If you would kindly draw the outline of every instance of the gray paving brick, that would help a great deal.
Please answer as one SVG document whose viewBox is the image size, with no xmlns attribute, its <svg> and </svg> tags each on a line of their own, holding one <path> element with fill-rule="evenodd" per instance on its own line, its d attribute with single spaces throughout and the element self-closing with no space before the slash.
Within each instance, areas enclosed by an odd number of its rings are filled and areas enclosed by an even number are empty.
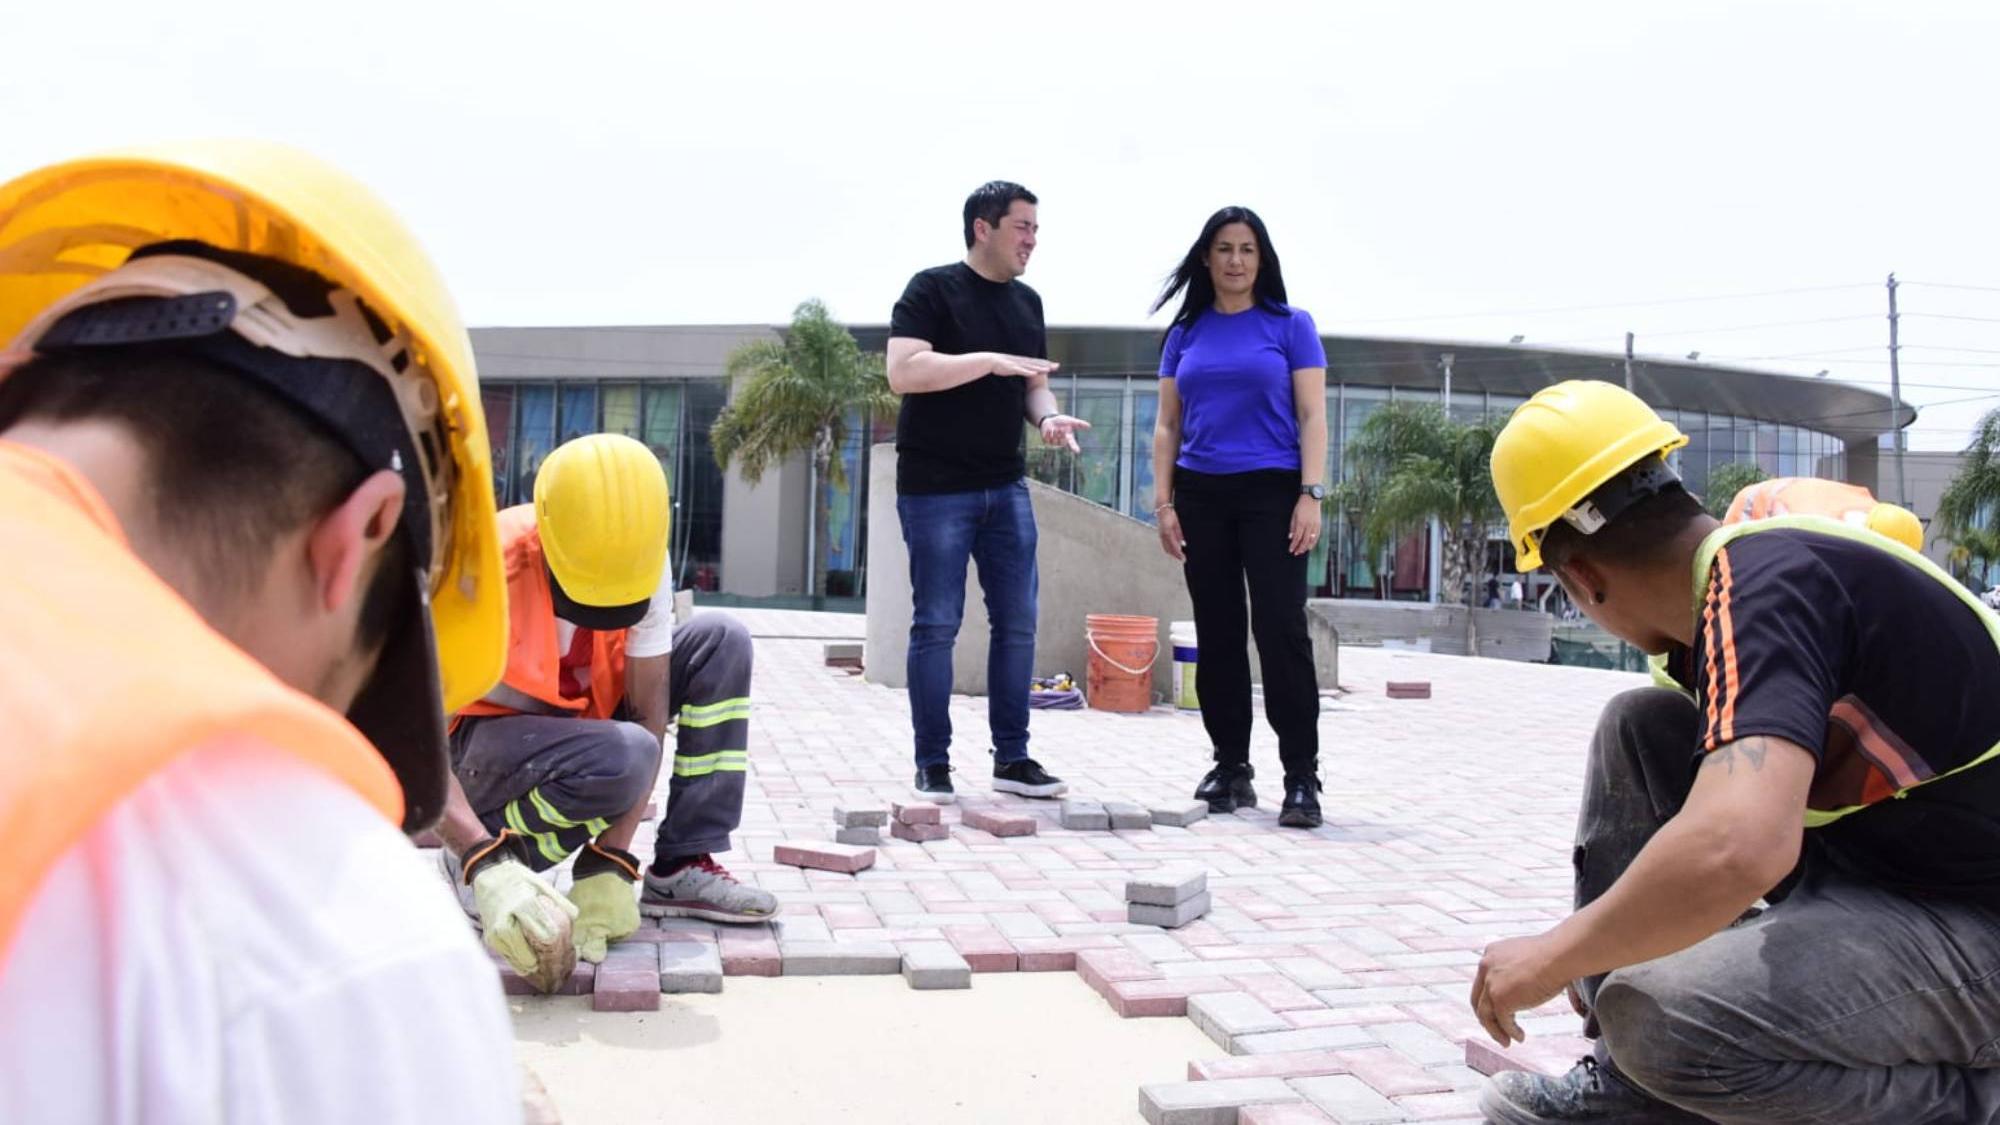
<svg viewBox="0 0 2000 1125">
<path fill-rule="evenodd" d="M 1143 1085 L 1139 1092 L 1140 1115 L 1148 1125 L 1236 1125 L 1239 1108 L 1249 1105 L 1300 1102 L 1304 1097 L 1281 1080 L 1273 1078 L 1250 1078 Z"/>
<path fill-rule="evenodd" d="M 889 810 L 875 806 L 853 806 L 841 805 L 834 808 L 834 822 L 836 826 L 844 828 L 867 827 L 879 828 L 887 825 L 889 818 Z"/>
<path fill-rule="evenodd" d="M 719 946 L 713 942 L 691 941 L 676 941 L 659 943 L 660 967 L 660 988 L 663 993 L 720 993 L 723 989 L 723 970 Z"/>
<path fill-rule="evenodd" d="M 1207 818 L 1210 814 L 1210 810 L 1206 802 L 1196 801 L 1152 807 L 1150 811 L 1151 820 L 1157 825 L 1177 827 L 1185 827 Z"/>
<path fill-rule="evenodd" d="M 1105 801 L 1102 806 L 1110 821 L 1110 827 L 1114 830 L 1130 830 L 1151 829 L 1153 821 L 1150 812 L 1140 805 L 1125 801 Z"/>
<path fill-rule="evenodd" d="M 1167 869 L 1128 879 L 1125 886 L 1125 899 L 1129 903 L 1163 906 L 1175 906 L 1207 891 L 1207 871 L 1200 869 L 1181 867 Z"/>
<path fill-rule="evenodd" d="M 1411 1021 L 1366 1025 L 1366 1029 L 1380 1042 L 1397 1050 L 1421 1065 L 1440 1065 L 1463 1061 L 1464 1050 L 1432 1029 L 1420 1023 Z"/>
<path fill-rule="evenodd" d="M 1354 1075 L 1343 1074 L 1295 1079 L 1290 1082 L 1291 1087 L 1314 1105 L 1344 1125 L 1370 1125 L 1408 1120 L 1402 1109 Z"/>
<path fill-rule="evenodd" d="M 1173 906 L 1156 906 L 1137 902 L 1128 904 L 1128 921 L 1137 924 L 1153 925 L 1168 928 L 1179 928 L 1203 916 L 1210 909 L 1210 896 L 1204 892 Z"/>
<path fill-rule="evenodd" d="M 1346 973 L 1327 962 L 1315 957 L 1275 958 L 1271 963 L 1275 969 L 1306 990 L 1333 989 L 1352 986 L 1352 978 Z"/>
<path fill-rule="evenodd" d="M 879 846 L 882 840 L 880 828 L 871 826 L 837 827 L 835 837 L 837 843 L 848 845 Z"/>
<path fill-rule="evenodd" d="M 1196 957 L 1193 949 L 1169 935 L 1159 933 L 1153 929 L 1125 936 L 1121 939 L 1123 944 L 1140 955 L 1156 963 L 1193 961 Z"/>
<path fill-rule="evenodd" d="M 782 941 L 799 942 L 832 942 L 833 935 L 829 925 L 817 914 L 781 915 L 769 923 L 774 936 Z"/>
<path fill-rule="evenodd" d="M 1332 1008 L 1383 1004 L 1424 1003 L 1435 999 L 1428 989 L 1418 986 L 1368 986 L 1353 988 L 1333 988 L 1314 990 L 1314 996 Z M 1458 986 L 1462 994 L 1465 986 Z"/>
<path fill-rule="evenodd" d="M 1374 1044 L 1375 1040 L 1365 1028 L 1349 1025 L 1331 1025 L 1321 1027 L 1253 1034 L 1238 1037 L 1232 1049 L 1239 1054 L 1266 1054 L 1292 1051 L 1333 1050 Z"/>
<path fill-rule="evenodd" d="M 1203 959 L 1160 962 L 1155 965 L 1163 977 L 1172 978 L 1261 975 L 1275 971 L 1271 963 L 1262 959 L 1245 958 L 1216 961 Z"/>
<path fill-rule="evenodd" d="M 971 987 L 971 969 L 967 962 L 948 941 L 910 942 L 903 945 L 902 974 L 911 988 L 921 990 L 944 989 L 961 989 Z"/>
<path fill-rule="evenodd" d="M 782 974 L 788 976 L 842 975 L 884 975 L 898 973 L 902 967 L 902 953 L 894 944 L 887 942 L 781 942 Z"/>
<path fill-rule="evenodd" d="M 1060 826 L 1065 829 L 1083 831 L 1095 831 L 1108 830 L 1111 824 L 1109 815 L 1099 802 L 1081 798 L 1063 798 L 1060 808 Z"/>
<path fill-rule="evenodd" d="M 1187 1015 L 1216 1044 L 1234 1053 L 1233 1043 L 1238 1036 L 1292 1029 L 1290 1024 L 1249 993 L 1239 991 L 1196 994 L 1188 999 Z"/>
</svg>

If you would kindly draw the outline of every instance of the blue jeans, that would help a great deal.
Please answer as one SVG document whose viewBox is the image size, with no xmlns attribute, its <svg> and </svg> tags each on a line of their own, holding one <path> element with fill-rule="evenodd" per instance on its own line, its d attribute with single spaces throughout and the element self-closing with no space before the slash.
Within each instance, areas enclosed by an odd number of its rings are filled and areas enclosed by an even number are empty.
<svg viewBox="0 0 2000 1125">
<path fill-rule="evenodd" d="M 1028 757 L 1028 696 L 1033 667 L 1038 589 L 1037 530 L 1025 480 L 985 490 L 898 496 L 897 508 L 908 553 L 914 606 L 907 661 L 908 688 L 915 738 L 915 760 L 918 767 L 948 764 L 952 729 L 948 707 L 953 679 L 953 648 L 963 615 L 967 560 L 976 563 L 991 629 L 988 665 L 989 720 L 996 761 L 1004 763 Z"/>
</svg>

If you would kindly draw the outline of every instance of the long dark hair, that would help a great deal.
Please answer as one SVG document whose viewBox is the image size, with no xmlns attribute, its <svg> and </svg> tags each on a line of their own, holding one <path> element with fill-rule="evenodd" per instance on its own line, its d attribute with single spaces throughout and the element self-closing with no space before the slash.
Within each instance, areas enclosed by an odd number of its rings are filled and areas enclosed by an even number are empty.
<svg viewBox="0 0 2000 1125">
<path fill-rule="evenodd" d="M 1220 228 L 1233 223 L 1243 223 L 1253 231 L 1259 254 L 1259 269 L 1253 285 L 1253 299 L 1273 311 L 1283 311 L 1288 303 L 1278 256 L 1262 220 L 1255 212 L 1245 207 L 1227 206 L 1212 214 L 1180 264 L 1170 276 L 1162 292 L 1149 311 L 1156 313 L 1180 293 L 1185 295 L 1170 327 L 1187 327 L 1216 301 L 1216 294 L 1209 270 L 1204 260 Z"/>
</svg>

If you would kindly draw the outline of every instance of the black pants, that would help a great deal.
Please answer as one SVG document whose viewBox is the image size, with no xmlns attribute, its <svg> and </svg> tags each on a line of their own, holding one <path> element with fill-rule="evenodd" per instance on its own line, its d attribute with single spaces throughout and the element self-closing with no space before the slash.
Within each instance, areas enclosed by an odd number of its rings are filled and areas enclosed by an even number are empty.
<svg viewBox="0 0 2000 1125">
<path fill-rule="evenodd" d="M 1247 763 L 1251 728 L 1251 691 L 1246 630 L 1255 637 L 1263 675 L 1266 717 L 1278 736 L 1280 755 L 1288 778 L 1317 779 L 1319 695 L 1305 612 L 1307 558 L 1289 553 L 1290 518 L 1298 500 L 1301 476 L 1298 471 L 1268 470 L 1216 475 L 1176 469 L 1174 498 L 1185 541 L 1185 571 L 1198 632 L 1197 688 L 1203 720 L 1219 763 Z"/>
</svg>

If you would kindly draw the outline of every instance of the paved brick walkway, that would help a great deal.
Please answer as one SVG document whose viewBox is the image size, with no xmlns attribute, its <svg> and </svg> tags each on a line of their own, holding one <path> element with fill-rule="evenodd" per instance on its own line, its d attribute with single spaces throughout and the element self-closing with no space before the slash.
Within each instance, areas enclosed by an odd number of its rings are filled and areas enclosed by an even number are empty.
<svg viewBox="0 0 2000 1125">
<path fill-rule="evenodd" d="M 946 941 L 978 971 L 1073 971 L 1128 1017 L 1187 1015 L 1233 1053 L 1145 1087 L 1139 1098 L 1148 1121 L 1203 1120 L 1217 1096 L 1274 1104 L 1262 1121 L 1472 1121 L 1480 1072 L 1510 1065 L 1564 1069 L 1580 1048 L 1577 1021 L 1560 1000 L 1522 1020 L 1531 1042 L 1503 1056 L 1479 1030 L 1464 1002 L 1479 949 L 1496 937 L 1540 930 L 1568 910 L 1570 844 L 1586 741 L 1600 705 L 1640 676 L 1357 648 L 1342 650 L 1343 696 L 1327 700 L 1320 724 L 1327 825 L 1312 832 L 1276 828 L 1276 741 L 1260 719 L 1252 753 L 1268 807 L 1179 827 L 1079 832 L 1060 829 L 1055 805 L 990 792 L 983 698 L 953 701 L 960 806 L 945 812 L 949 838 L 921 844 L 887 838 L 873 867 L 852 876 L 774 864 L 777 843 L 832 840 L 832 809 L 908 800 L 910 734 L 905 696 L 822 664 L 824 641 L 863 632 L 859 617 L 730 610 L 758 634 L 748 806 L 736 849 L 721 861 L 782 897 L 782 918 L 769 926 L 642 930 L 645 942 L 716 942 L 726 975 L 815 971 L 883 971 L 884 942 L 934 956 Z M 1207 765 L 1207 742 L 1198 717 L 1156 708 L 1152 713 L 1036 712 L 1032 752 L 1079 796 L 1158 805 L 1182 803 Z M 1206 869 L 1214 907 L 1207 917 L 1174 932 L 1126 923 L 1123 884 L 1133 874 L 1186 865 Z M 1030 813 L 1038 834 L 1003 838 L 958 823 L 967 806 Z M 1431 680 L 1430 700 L 1388 700 L 1387 681 Z"/>
</svg>

